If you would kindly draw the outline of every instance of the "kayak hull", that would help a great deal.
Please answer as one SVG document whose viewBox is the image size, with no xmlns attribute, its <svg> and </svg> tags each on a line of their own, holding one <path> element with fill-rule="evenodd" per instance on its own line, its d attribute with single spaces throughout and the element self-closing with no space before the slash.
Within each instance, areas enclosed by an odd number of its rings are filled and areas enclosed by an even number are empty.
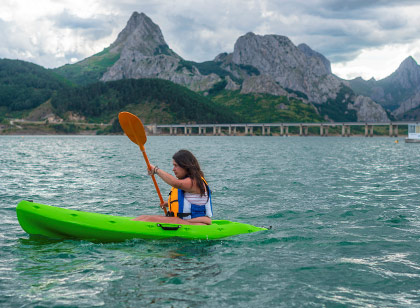
<svg viewBox="0 0 420 308">
<path fill-rule="evenodd" d="M 218 239 L 240 234 L 255 232 L 268 229 L 241 223 L 224 220 L 213 220 L 211 225 L 194 225 L 172 224 L 151 222 L 133 221 L 133 217 L 116 216 L 72 210 L 53 206 L 45 205 L 28 201 L 21 201 L 16 208 L 17 216 L 19 222 L 23 230 L 31 235 L 40 235 L 56 239 L 78 239 L 99 242 L 118 242 L 136 238 L 145 239 L 163 239 L 175 237 L 189 239 Z"/>
</svg>

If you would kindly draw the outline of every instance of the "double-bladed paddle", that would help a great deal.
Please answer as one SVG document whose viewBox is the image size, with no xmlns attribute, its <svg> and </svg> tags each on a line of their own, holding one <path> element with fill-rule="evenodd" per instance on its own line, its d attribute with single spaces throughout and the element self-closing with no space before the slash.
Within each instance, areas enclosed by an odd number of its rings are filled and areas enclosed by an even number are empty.
<svg viewBox="0 0 420 308">
<path fill-rule="evenodd" d="M 147 165 L 148 170 L 152 170 L 151 169 L 150 163 L 146 154 L 144 144 L 146 143 L 147 139 L 146 133 L 143 125 L 141 121 L 138 117 L 131 113 L 127 112 L 119 112 L 119 121 L 121 126 L 123 130 L 130 140 L 139 146 L 144 158 Z M 160 190 L 153 174 L 152 175 L 152 179 L 160 200 L 160 203 L 166 215 L 167 211 L 163 206 L 164 202 L 160 192 Z"/>
</svg>

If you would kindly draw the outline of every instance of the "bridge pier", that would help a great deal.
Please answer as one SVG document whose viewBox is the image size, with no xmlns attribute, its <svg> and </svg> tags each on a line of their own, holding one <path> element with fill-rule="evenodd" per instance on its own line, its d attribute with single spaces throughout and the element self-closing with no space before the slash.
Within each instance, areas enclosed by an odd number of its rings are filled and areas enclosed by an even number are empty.
<svg viewBox="0 0 420 308">
<path fill-rule="evenodd" d="M 157 131 L 157 126 L 158 125 L 155 124 L 151 125 L 152 134 L 157 134 L 158 130 Z"/>
<path fill-rule="evenodd" d="M 172 127 L 172 133 L 173 135 L 177 135 L 178 133 L 178 128 L 176 127 Z"/>
<path fill-rule="evenodd" d="M 389 136 L 392 137 L 398 137 L 398 125 L 396 125 L 390 124 L 389 127 Z"/>
<path fill-rule="evenodd" d="M 205 135 L 206 133 L 206 127 L 198 126 L 198 134 L 201 135 Z"/>
<path fill-rule="evenodd" d="M 249 135 L 247 134 L 253 135 L 253 127 L 251 126 L 246 125 L 245 128 L 245 135 Z"/>
<path fill-rule="evenodd" d="M 213 128 L 213 136 L 217 136 L 215 135 L 220 136 L 222 133 L 222 127 L 220 126 L 218 127 L 214 125 Z"/>
<path fill-rule="evenodd" d="M 261 129 L 262 131 L 262 135 L 266 135 L 264 134 L 270 135 L 271 131 L 271 127 L 270 126 L 262 125 Z"/>
<path fill-rule="evenodd" d="M 371 125 L 365 124 L 365 137 L 373 137 L 373 125 Z"/>
<path fill-rule="evenodd" d="M 328 134 L 329 126 L 324 126 L 322 123 L 320 126 L 320 136 L 326 136 L 327 138 Z"/>
<path fill-rule="evenodd" d="M 300 136 L 305 135 L 303 136 L 308 136 L 308 126 L 303 126 L 301 123 L 300 125 L 300 134 L 299 134 Z"/>
<path fill-rule="evenodd" d="M 341 136 L 344 137 L 350 137 L 350 126 L 344 125 L 343 123 L 342 128 L 342 132 Z"/>
<path fill-rule="evenodd" d="M 289 126 L 286 126 L 282 124 L 280 127 L 280 136 L 288 136 L 289 134 Z"/>
</svg>

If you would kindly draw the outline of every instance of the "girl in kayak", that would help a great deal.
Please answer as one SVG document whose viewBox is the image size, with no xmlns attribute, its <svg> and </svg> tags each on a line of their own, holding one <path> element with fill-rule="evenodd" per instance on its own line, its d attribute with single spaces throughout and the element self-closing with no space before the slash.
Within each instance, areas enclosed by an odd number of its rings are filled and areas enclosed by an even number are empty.
<svg viewBox="0 0 420 308">
<path fill-rule="evenodd" d="M 142 221 L 182 224 L 207 225 L 211 225 L 212 210 L 211 193 L 197 160 L 193 154 L 186 150 L 181 150 L 173 155 L 173 170 L 175 177 L 154 165 L 150 165 L 149 175 L 156 174 L 165 182 L 172 187 L 168 202 L 165 202 L 162 207 L 168 207 L 167 216 L 155 215 L 141 215 L 133 220 Z"/>
</svg>

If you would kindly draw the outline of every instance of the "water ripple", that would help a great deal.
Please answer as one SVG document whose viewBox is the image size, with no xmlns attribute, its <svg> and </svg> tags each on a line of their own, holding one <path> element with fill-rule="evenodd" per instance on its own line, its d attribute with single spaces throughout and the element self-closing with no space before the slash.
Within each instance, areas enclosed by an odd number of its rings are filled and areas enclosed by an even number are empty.
<svg viewBox="0 0 420 308">
<path fill-rule="evenodd" d="M 150 160 L 164 170 L 171 171 L 171 156 L 177 149 L 187 148 L 197 155 L 213 192 L 215 217 L 266 226 L 272 226 L 272 230 L 215 241 L 189 241 L 174 239 L 162 241 L 133 240 L 121 243 L 97 244 L 81 241 L 59 241 L 30 237 L 21 229 L 16 219 L 15 206 L 21 199 L 32 199 L 41 203 L 94 212 L 127 216 L 160 213 L 157 196 L 138 148 L 123 136 L 106 137 L 60 136 L 0 137 L 0 213 L 3 223 L 0 229 L 0 305 L 6 307 L 62 306 L 149 307 L 255 307 L 266 305 L 277 307 L 419 307 L 418 286 L 420 282 L 420 213 L 420 171 L 418 147 L 401 143 L 395 144 L 393 138 L 352 138 L 202 137 L 149 137 L 146 149 Z M 169 188 L 158 179 L 163 196 L 167 196 Z"/>
</svg>

